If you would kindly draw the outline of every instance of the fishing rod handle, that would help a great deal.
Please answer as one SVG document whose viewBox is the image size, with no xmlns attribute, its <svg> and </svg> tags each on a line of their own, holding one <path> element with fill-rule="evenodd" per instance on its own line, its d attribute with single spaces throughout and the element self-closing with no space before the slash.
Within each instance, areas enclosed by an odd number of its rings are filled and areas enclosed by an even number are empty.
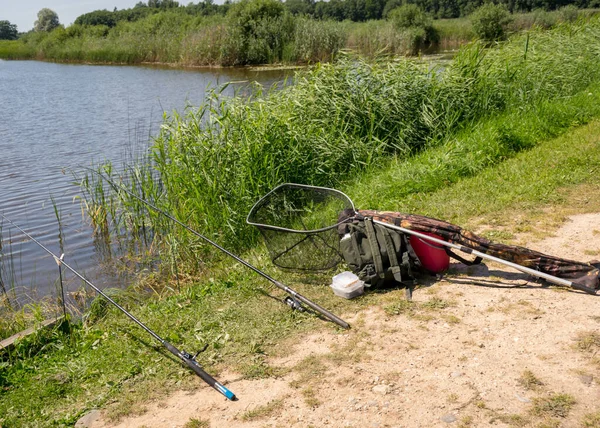
<svg viewBox="0 0 600 428">
<path fill-rule="evenodd" d="M 298 300 L 312 309 L 317 312 L 324 316 L 331 321 L 335 323 L 341 327 L 345 329 L 350 329 L 350 326 L 347 322 L 315 303 L 281 283 L 277 281 L 279 286 L 291 295 L 293 298 Z"/>
<path fill-rule="evenodd" d="M 163 344 L 170 352 L 178 357 L 207 384 L 219 392 L 232 402 L 238 400 L 234 393 L 224 386 L 202 369 L 200 365 L 190 356 L 182 352 L 165 340 Z"/>
</svg>

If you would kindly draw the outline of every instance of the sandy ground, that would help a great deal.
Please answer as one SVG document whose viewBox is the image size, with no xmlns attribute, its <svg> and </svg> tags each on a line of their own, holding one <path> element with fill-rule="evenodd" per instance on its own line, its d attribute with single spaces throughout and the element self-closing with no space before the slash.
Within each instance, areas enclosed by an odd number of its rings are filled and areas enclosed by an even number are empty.
<svg viewBox="0 0 600 428">
<path fill-rule="evenodd" d="M 600 356 L 594 353 L 600 349 L 600 299 L 586 294 L 543 287 L 526 276 L 498 265 L 489 264 L 475 269 L 453 264 L 453 274 L 414 293 L 415 308 L 394 315 L 392 307 L 403 308 L 404 293 L 400 290 L 387 293 L 385 304 L 354 314 L 341 314 L 353 327 L 347 332 L 330 331 L 298 338 L 289 343 L 289 354 L 269 361 L 284 373 L 280 377 L 258 380 L 245 380 L 235 373 L 223 373 L 219 378 L 240 397 L 238 402 L 229 402 L 213 390 L 200 384 L 194 393 L 179 392 L 160 402 L 148 403 L 146 414 L 112 423 L 103 419 L 101 413 L 96 420 L 86 423 L 90 427 L 318 427 L 472 427 L 495 426 L 568 427 L 600 427 Z M 555 236 L 527 246 L 551 254 L 585 261 L 596 258 L 592 252 L 600 252 L 600 213 L 573 216 Z"/>
</svg>

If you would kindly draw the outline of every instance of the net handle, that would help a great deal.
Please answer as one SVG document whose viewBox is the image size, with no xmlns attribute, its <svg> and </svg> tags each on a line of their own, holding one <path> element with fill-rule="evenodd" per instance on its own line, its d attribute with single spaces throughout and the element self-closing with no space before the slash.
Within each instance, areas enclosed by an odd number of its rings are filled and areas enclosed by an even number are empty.
<svg viewBox="0 0 600 428">
<path fill-rule="evenodd" d="M 286 187 L 305 189 L 322 190 L 340 195 L 346 199 L 349 203 L 353 212 L 357 215 L 357 212 L 352 200 L 344 193 L 335 189 L 325 187 L 299 184 L 293 183 L 284 183 L 279 185 L 266 194 L 254 204 L 250 210 L 246 219 L 247 224 L 261 228 L 291 233 L 312 234 L 330 230 L 348 221 L 344 220 L 333 225 L 318 229 L 308 230 L 302 230 L 302 231 L 254 222 L 251 217 L 256 213 L 256 211 L 261 208 L 265 201 L 274 193 L 280 189 Z"/>
</svg>

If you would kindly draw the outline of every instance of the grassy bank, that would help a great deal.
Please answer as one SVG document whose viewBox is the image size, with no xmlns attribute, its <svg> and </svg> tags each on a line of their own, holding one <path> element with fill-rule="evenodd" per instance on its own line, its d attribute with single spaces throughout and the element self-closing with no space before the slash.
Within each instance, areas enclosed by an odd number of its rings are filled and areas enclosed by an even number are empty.
<svg viewBox="0 0 600 428">
<path fill-rule="evenodd" d="M 21 344 L 0 366 L 0 410 L 2 426 L 53 426 L 70 425 L 91 408 L 107 408 L 110 416 L 143 412 L 145 400 L 160 399 L 175 389 L 196 389 L 201 382 L 151 342 L 150 338 L 118 312 L 97 301 L 84 322 L 69 337 L 59 330 L 38 335 Z M 388 181 L 398 168 L 397 160 L 391 161 L 378 172 L 342 188 L 350 193 L 360 208 L 412 209 L 450 219 L 465 219 L 492 224 L 500 217 L 514 220 L 514 211 L 522 215 L 518 227 L 535 223 L 550 204 L 555 215 L 600 209 L 597 198 L 583 198 L 597 193 L 600 152 L 597 137 L 600 133 L 600 123 L 595 121 L 555 139 L 535 141 L 536 147 L 516 154 L 506 161 L 427 193 L 406 194 L 406 181 Z M 212 374 L 225 368 L 237 371 L 247 378 L 259 378 L 277 374 L 266 362 L 267 355 L 277 354 L 281 340 L 303 331 L 333 327 L 308 315 L 292 312 L 286 306 L 264 296 L 260 291 L 265 285 L 239 266 L 225 262 L 197 281 L 179 290 L 166 288 L 146 301 L 140 301 L 140 293 L 118 292 L 112 294 L 119 302 L 169 340 L 189 351 L 210 345 L 198 358 Z M 353 302 L 335 298 L 324 285 L 330 280 L 330 274 L 301 277 L 274 270 L 260 249 L 244 255 L 254 263 L 337 313 L 352 313 L 364 306 L 390 303 L 388 295 L 374 293 Z M 532 120 L 515 112 L 504 116 L 504 122 L 523 127 Z M 599 87 L 595 87 L 589 103 L 597 104 L 600 97 Z M 490 119 L 477 125 L 485 129 L 502 119 Z M 389 198 L 393 194 L 401 195 L 393 203 Z"/>
<path fill-rule="evenodd" d="M 246 213 L 258 198 L 279 183 L 290 182 L 336 186 L 393 156 L 400 162 L 427 148 L 439 147 L 440 157 L 407 169 L 407 174 L 434 174 L 435 178 L 422 177 L 405 192 L 431 191 L 444 183 L 472 174 L 534 146 L 538 135 L 550 137 L 597 114 L 596 107 L 581 95 L 571 98 L 599 79 L 598 54 L 594 48 L 600 33 L 600 23 L 596 20 L 584 25 L 562 26 L 549 32 L 540 31 L 514 38 L 497 49 L 487 50 L 476 44 L 462 50 L 444 70 L 431 69 L 430 65 L 407 61 L 368 62 L 351 58 L 298 75 L 295 84 L 287 89 L 250 100 L 211 98 L 201 108 L 190 110 L 184 117 L 176 115 L 166 121 L 156 142 L 150 164 L 131 166 L 127 185 L 181 220 L 238 250 L 256 244 L 256 232 L 244 225 Z M 207 255 L 190 250 L 193 239 L 165 225 L 164 219 L 148 213 L 144 207 L 124 195 L 113 205 L 93 202 L 106 200 L 108 196 L 91 190 L 91 212 L 98 212 L 97 226 L 106 232 L 127 229 L 142 233 L 147 228 L 158 232 L 158 241 L 177 242 L 180 258 L 195 266 Z M 520 129 L 514 127 L 508 118 L 480 131 L 477 121 L 505 113 L 530 118 Z M 474 144 L 471 133 L 486 134 L 485 142 Z M 120 201 L 127 215 L 118 214 Z"/>
<path fill-rule="evenodd" d="M 321 20 L 288 15 L 280 4 L 281 9 L 265 17 L 261 11 L 243 11 L 236 15 L 231 10 L 228 15 L 197 16 L 171 11 L 156 13 L 134 22 L 120 21 L 113 26 L 74 24 L 66 28 L 60 27 L 49 33 L 32 31 L 17 41 L 0 41 L 0 59 L 32 59 L 75 62 L 110 63 L 167 63 L 184 66 L 240 65 L 273 63 L 302 64 L 331 61 L 342 50 L 351 50 L 365 56 L 414 54 L 424 48 L 410 30 L 395 28 L 392 22 L 384 20 L 361 22 Z M 439 42 L 427 49 L 432 52 L 457 48 L 475 38 L 468 18 L 435 20 L 432 27 L 439 36 Z M 510 32 L 517 32 L 536 27 L 549 28 L 566 20 L 559 11 L 516 14 Z M 247 20 L 255 24 L 244 25 Z"/>
<path fill-rule="evenodd" d="M 352 58 L 299 75 L 293 87 L 248 101 L 213 98 L 203 107 L 167 121 L 157 141 L 151 163 L 130 166 L 128 185 L 178 218 L 223 243 L 242 252 L 253 263 L 336 313 L 353 312 L 367 305 L 377 304 L 386 296 L 374 293 L 352 302 L 334 298 L 327 287 L 332 272 L 304 277 L 275 271 L 262 248 L 249 249 L 257 243 L 255 232 L 244 225 L 244 218 L 252 202 L 275 185 L 285 181 L 336 186 L 350 195 L 359 208 L 392 209 L 432 215 L 465 225 L 500 224 L 510 233 L 525 230 L 552 205 L 553 219 L 573 211 L 600 210 L 598 199 L 586 195 L 597 194 L 599 161 L 600 74 L 597 47 L 600 23 L 593 21 L 587 25 L 566 26 L 513 39 L 498 49 L 486 50 L 477 45 L 466 48 L 443 71 L 407 61 L 369 63 Z M 227 368 L 252 379 L 278 374 L 267 362 L 267 355 L 277 354 L 282 338 L 307 330 L 332 327 L 308 314 L 291 312 L 286 306 L 262 294 L 266 291 L 281 297 L 244 268 L 222 259 L 203 266 L 211 250 L 177 231 L 123 195 L 111 196 L 90 183 L 88 200 L 101 234 L 124 228 L 151 239 L 143 230 L 154 229 L 163 260 L 182 261 L 181 282 L 157 276 L 148 277 L 133 290 L 111 292 L 115 299 L 168 340 L 188 351 L 209 347 L 197 358 L 214 375 Z M 82 323 L 74 326 L 70 336 L 60 329 L 31 336 L 0 361 L 0 425 L 5 426 L 69 426 L 91 408 L 104 407 L 113 417 L 143 411 L 144 400 L 159 399 L 175 389 L 198 388 L 200 381 L 177 363 L 123 315 L 97 299 Z M 554 226 L 546 217 L 539 230 Z M 515 222 L 515 211 L 522 216 Z"/>
</svg>

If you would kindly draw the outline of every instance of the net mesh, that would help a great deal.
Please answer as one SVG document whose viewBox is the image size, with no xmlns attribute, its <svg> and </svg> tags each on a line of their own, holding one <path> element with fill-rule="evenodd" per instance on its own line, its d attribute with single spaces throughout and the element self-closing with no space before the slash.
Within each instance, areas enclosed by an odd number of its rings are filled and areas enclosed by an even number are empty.
<svg viewBox="0 0 600 428">
<path fill-rule="evenodd" d="M 328 269 L 334 267 L 343 259 L 339 249 L 338 225 L 348 220 L 341 213 L 355 213 L 352 201 L 343 193 L 334 189 L 288 183 L 278 186 L 256 203 L 248 215 L 247 222 L 260 230 L 264 238 L 272 260 L 275 265 L 282 268 L 307 271 Z"/>
</svg>

